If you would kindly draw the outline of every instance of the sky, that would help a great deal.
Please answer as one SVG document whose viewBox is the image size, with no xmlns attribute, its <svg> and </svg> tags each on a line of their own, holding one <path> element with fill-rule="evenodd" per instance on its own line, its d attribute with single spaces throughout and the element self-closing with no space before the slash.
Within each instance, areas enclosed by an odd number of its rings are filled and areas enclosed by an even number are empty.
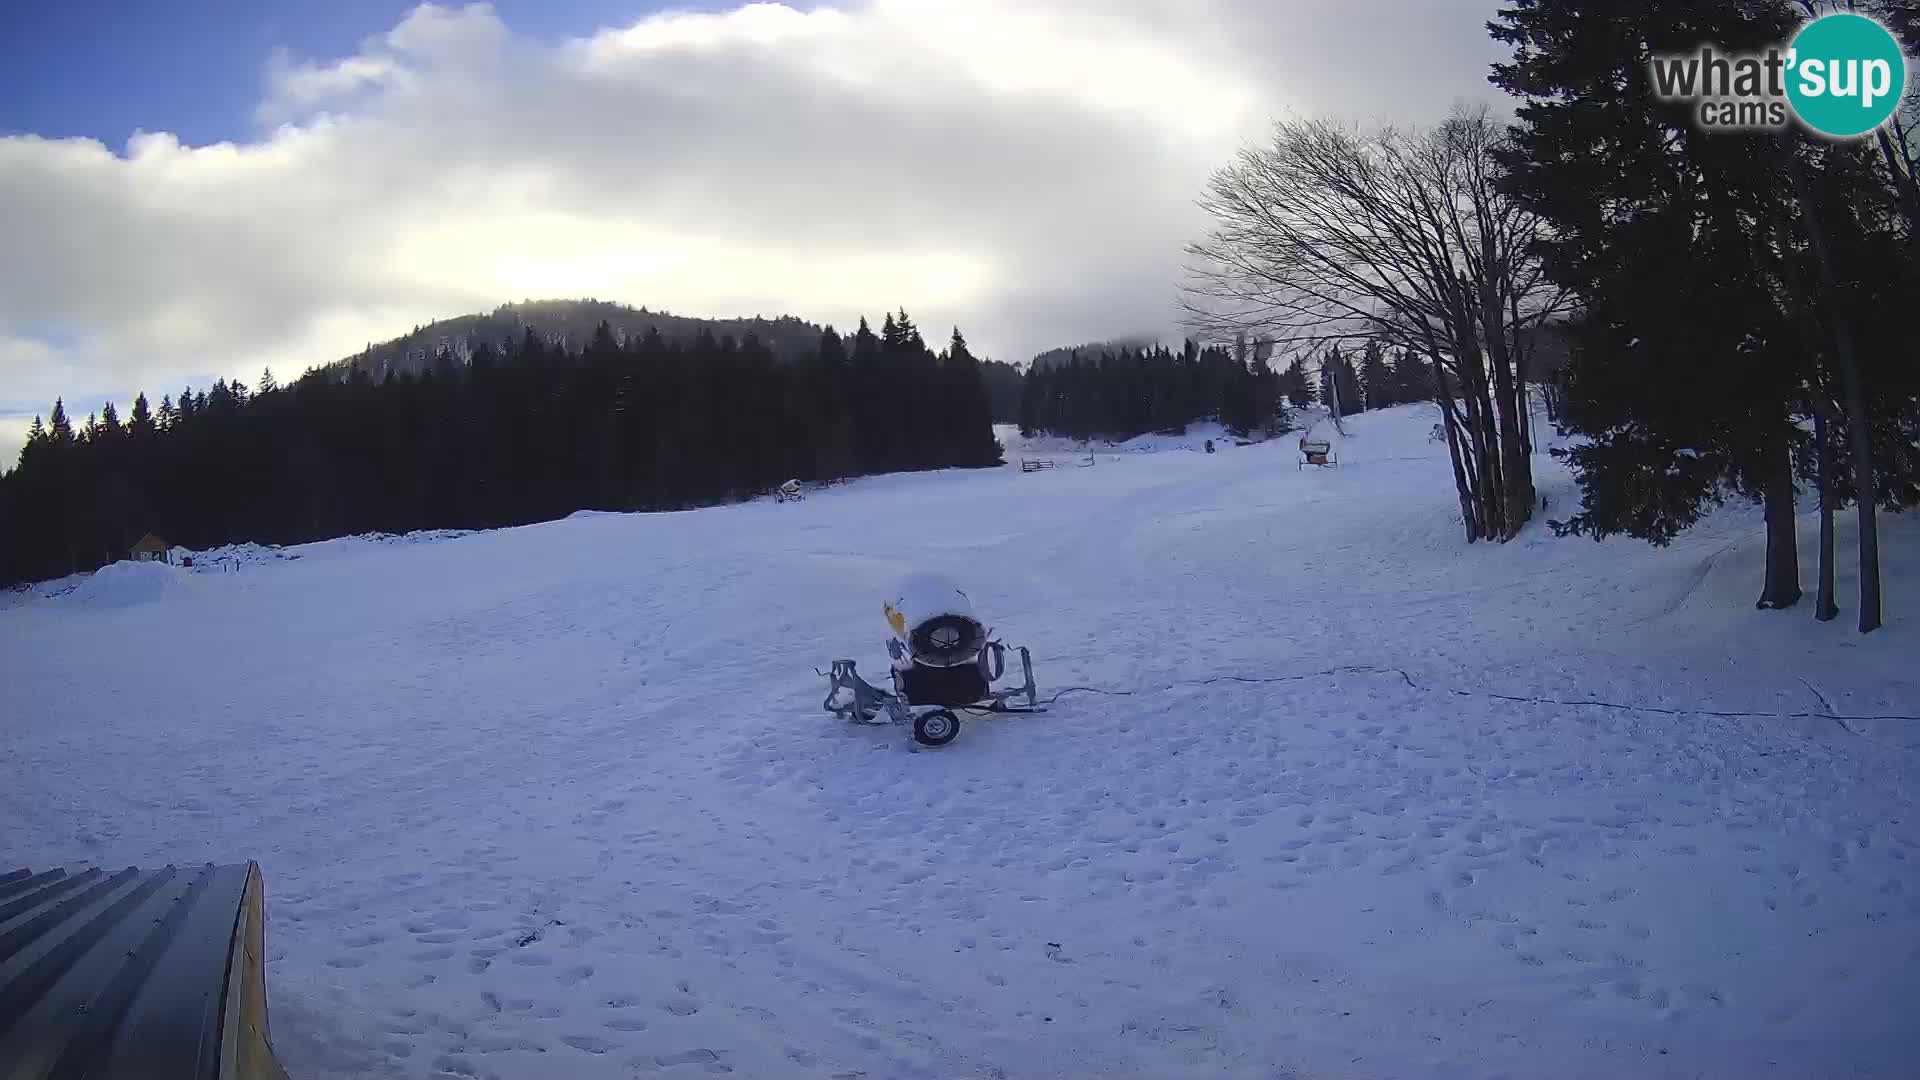
<svg viewBox="0 0 1920 1080">
<path fill-rule="evenodd" d="M 194 4 L 13 0 L 0 48 L 0 460 L 11 464 L 28 421 L 62 395 L 75 418 L 144 390 L 150 398 L 272 368 L 281 381 L 423 323 L 517 300 L 590 296 L 703 317 L 788 314 L 839 325 L 904 306 L 933 337 L 958 324 L 979 354 L 1019 362 L 1048 347 L 1126 335 L 1176 336 L 1181 252 L 1206 226 L 1194 205 L 1209 172 L 1286 115 L 1416 124 L 1439 119 L 1455 103 L 1495 100 L 1485 73 L 1500 53 L 1483 31 L 1497 0 L 853 0 L 816 4 L 562 0 L 413 6 L 388 0 L 198 0 Z"/>
</svg>

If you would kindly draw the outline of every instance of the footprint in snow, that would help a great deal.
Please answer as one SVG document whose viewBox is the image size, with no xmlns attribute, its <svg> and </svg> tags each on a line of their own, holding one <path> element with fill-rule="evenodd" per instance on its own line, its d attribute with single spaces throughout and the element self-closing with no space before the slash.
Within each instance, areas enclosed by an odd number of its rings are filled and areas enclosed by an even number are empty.
<svg viewBox="0 0 1920 1080">
<path fill-rule="evenodd" d="M 468 1044 L 475 1050 L 481 1053 L 496 1053 L 514 1051 L 523 1051 L 541 1053 L 546 1051 L 545 1045 L 524 1037 L 481 1034 L 474 1037 Z"/>
<path fill-rule="evenodd" d="M 617 1044 L 594 1036 L 580 1035 L 563 1036 L 561 1041 L 567 1045 L 579 1050 L 596 1055 L 604 1054 L 615 1048 Z"/>
<path fill-rule="evenodd" d="M 719 1053 L 702 1047 L 678 1052 L 644 1055 L 633 1062 L 636 1067 L 648 1070 L 670 1068 L 686 1065 L 707 1065 L 710 1071 L 731 1072 L 730 1068 L 719 1064 Z"/>
<path fill-rule="evenodd" d="M 572 986 L 592 976 L 595 969 L 590 965 L 577 965 L 566 969 L 559 974 L 558 979 L 563 985 Z"/>
</svg>

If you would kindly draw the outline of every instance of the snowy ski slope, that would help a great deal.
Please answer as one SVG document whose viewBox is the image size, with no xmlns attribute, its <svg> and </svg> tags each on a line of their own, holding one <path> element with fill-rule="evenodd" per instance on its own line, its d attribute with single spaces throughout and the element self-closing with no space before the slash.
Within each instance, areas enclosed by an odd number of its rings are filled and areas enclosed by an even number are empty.
<svg viewBox="0 0 1920 1080">
<path fill-rule="evenodd" d="M 1296 471 L 1293 439 L 1218 452 L 1101 452 L 1095 466 L 874 477 L 808 498 L 674 514 L 604 515 L 402 545 L 339 540 L 218 574 L 141 567 L 11 597 L 0 610 L 0 865 L 259 860 L 266 874 L 273 1039 L 296 1077 L 964 1076 L 1569 1077 L 1913 1075 L 1920 1066 L 1920 823 L 1913 782 L 1920 737 L 1920 716 L 1920 527 L 1885 520 L 1889 626 L 1865 639 L 1799 611 L 1754 612 L 1760 539 L 1752 510 L 1730 507 L 1668 547 L 1553 539 L 1542 526 L 1506 546 L 1462 544 L 1443 449 L 1427 440 L 1431 410 L 1409 407 L 1353 418 L 1340 469 Z M 946 570 L 1003 637 L 1031 646 L 1050 714 L 971 723 L 950 748 L 917 753 L 899 729 L 847 728 L 819 711 L 822 667 L 839 655 L 883 668 L 881 601 L 901 571 Z M 1543 455 L 1536 460 L 1552 516 L 1570 509 L 1571 481 Z"/>
</svg>

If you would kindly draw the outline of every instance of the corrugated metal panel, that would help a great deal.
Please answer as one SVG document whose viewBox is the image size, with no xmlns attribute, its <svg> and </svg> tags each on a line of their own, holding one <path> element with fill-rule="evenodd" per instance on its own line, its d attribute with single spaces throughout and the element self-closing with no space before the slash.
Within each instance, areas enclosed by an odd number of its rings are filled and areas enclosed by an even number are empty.
<svg viewBox="0 0 1920 1080">
<path fill-rule="evenodd" d="M 265 1000 L 259 967 L 262 890 L 257 864 L 158 869 L 17 871 L 0 876 L 0 1080 L 112 1080 L 126 1076 L 163 1080 L 250 1080 L 254 1077 L 285 1077 L 272 1057 L 265 1027 Z"/>
</svg>

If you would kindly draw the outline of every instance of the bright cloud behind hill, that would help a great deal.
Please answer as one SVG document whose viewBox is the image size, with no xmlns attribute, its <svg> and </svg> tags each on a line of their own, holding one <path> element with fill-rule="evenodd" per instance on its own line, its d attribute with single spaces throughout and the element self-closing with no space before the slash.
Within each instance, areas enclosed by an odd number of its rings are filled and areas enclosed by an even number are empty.
<svg viewBox="0 0 1920 1080">
<path fill-rule="evenodd" d="M 1456 100 L 1486 98 L 1488 2 L 1405 0 L 1319 5 L 1233 0 L 1165 2 L 875 0 L 802 9 L 767 3 L 700 12 L 638 12 L 560 33 L 529 31 L 487 5 L 414 8 L 343 56 L 307 56 L 295 45 L 263 50 L 252 126 L 195 146 L 163 130 L 54 137 L 25 132 L 0 138 L 0 449 L 9 464 L 27 420 L 62 394 L 77 417 L 142 389 L 151 397 L 270 366 L 283 378 L 425 322 L 522 298 L 592 296 L 705 316 L 789 313 L 839 324 L 903 304 L 931 329 L 958 322 L 983 354 L 1014 361 L 1061 342 L 1172 330 L 1181 249 L 1200 227 L 1193 201 L 1210 169 L 1286 111 L 1413 122 L 1435 119 Z"/>
</svg>

